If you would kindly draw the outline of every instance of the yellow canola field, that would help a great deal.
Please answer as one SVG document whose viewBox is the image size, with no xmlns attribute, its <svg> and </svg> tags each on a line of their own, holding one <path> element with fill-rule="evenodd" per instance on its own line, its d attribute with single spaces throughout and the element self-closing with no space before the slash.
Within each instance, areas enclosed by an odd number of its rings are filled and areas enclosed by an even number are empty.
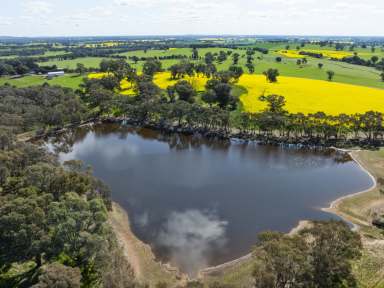
<svg viewBox="0 0 384 288">
<path fill-rule="evenodd" d="M 205 90 L 205 86 L 209 78 L 201 76 L 195 76 L 197 75 L 190 77 L 191 76 L 186 76 L 183 78 L 175 80 L 171 79 L 171 73 L 169 72 L 161 72 L 154 75 L 154 83 L 159 87 L 162 89 L 165 89 L 169 86 L 175 85 L 178 81 L 183 80 L 185 80 L 189 82 L 196 91 L 200 92 Z"/>
<path fill-rule="evenodd" d="M 98 73 L 92 73 L 88 74 L 88 78 L 91 79 L 100 79 L 105 77 L 109 75 L 109 73 L 100 72 Z"/>
<path fill-rule="evenodd" d="M 247 89 L 248 93 L 244 94 L 240 97 L 244 110 L 248 112 L 255 112 L 263 110 L 266 107 L 264 103 L 259 100 L 259 96 L 264 95 L 276 94 L 284 96 L 286 100 L 286 108 L 289 112 L 294 113 L 300 112 L 306 114 L 319 112 L 320 111 L 330 115 L 362 113 L 372 110 L 377 111 L 384 112 L 384 90 L 360 86 L 317 80 L 280 76 L 277 83 L 268 83 L 264 75 L 253 75 L 245 74 L 240 79 L 238 84 Z"/>
<path fill-rule="evenodd" d="M 301 55 L 299 54 L 301 51 L 306 52 L 314 53 L 323 54 L 323 57 L 328 58 L 332 58 L 341 59 L 345 57 L 348 57 L 353 56 L 353 52 L 340 51 L 326 50 L 303 49 L 303 50 L 296 51 L 298 50 L 282 50 L 278 51 L 278 54 L 285 56 L 289 58 L 300 58 L 309 57 L 311 56 Z"/>
<path fill-rule="evenodd" d="M 291 58 L 304 58 L 305 56 L 299 54 L 299 51 L 291 50 L 281 50 L 277 52 L 279 54 L 286 57 Z"/>
</svg>

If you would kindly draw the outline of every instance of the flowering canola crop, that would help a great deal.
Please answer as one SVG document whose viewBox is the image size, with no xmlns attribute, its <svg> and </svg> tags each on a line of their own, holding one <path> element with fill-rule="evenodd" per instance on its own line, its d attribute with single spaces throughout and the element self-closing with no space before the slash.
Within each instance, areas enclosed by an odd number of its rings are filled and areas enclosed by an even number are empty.
<svg viewBox="0 0 384 288">
<path fill-rule="evenodd" d="M 205 86 L 208 80 L 208 78 L 204 76 L 197 76 L 197 75 L 190 77 L 192 76 L 186 76 L 183 78 L 175 80 L 171 79 L 171 73 L 169 72 L 161 72 L 154 75 L 154 83 L 162 89 L 166 89 L 169 86 L 175 85 L 178 81 L 183 80 L 185 80 L 189 82 L 196 91 L 200 92 L 205 90 Z"/>
<path fill-rule="evenodd" d="M 268 83 L 264 75 L 253 75 L 245 74 L 240 79 L 238 84 L 246 88 L 248 92 L 239 97 L 244 110 L 248 112 L 256 112 L 265 109 L 265 104 L 258 99 L 262 95 L 277 94 L 286 97 L 286 108 L 289 112 L 294 113 L 301 112 L 305 114 L 314 113 L 321 111 L 331 115 L 337 115 L 343 113 L 347 114 L 362 113 L 372 110 L 377 111 L 384 112 L 384 90 L 366 87 L 326 81 L 280 76 L 277 83 Z"/>
<path fill-rule="evenodd" d="M 88 78 L 91 79 L 101 79 L 108 76 L 109 74 L 110 73 L 100 72 L 98 73 L 92 73 L 88 74 Z"/>
<path fill-rule="evenodd" d="M 306 55 L 300 55 L 300 52 L 307 52 L 311 53 L 322 54 L 324 58 L 328 58 L 343 59 L 344 57 L 348 57 L 353 56 L 353 52 L 340 51 L 328 50 L 305 49 L 304 49 L 302 50 L 282 50 L 278 51 L 279 54 L 285 56 L 289 58 L 299 58 L 310 57 Z"/>
</svg>

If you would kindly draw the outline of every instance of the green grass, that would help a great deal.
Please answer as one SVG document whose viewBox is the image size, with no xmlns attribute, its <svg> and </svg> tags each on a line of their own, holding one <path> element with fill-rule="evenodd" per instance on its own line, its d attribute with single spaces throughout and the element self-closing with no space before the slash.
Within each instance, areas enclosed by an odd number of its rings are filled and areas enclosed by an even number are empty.
<svg viewBox="0 0 384 288">
<path fill-rule="evenodd" d="M 81 63 L 85 65 L 85 67 L 90 68 L 98 68 L 100 63 L 101 62 L 103 58 L 95 57 L 83 57 L 85 58 L 80 58 L 68 60 L 54 60 L 46 62 L 42 62 L 38 65 L 44 66 L 48 66 L 57 65 L 58 68 L 65 69 L 75 69 L 77 64 L 77 63 Z"/>
<path fill-rule="evenodd" d="M 74 89 L 77 89 L 82 82 L 84 76 L 79 76 L 76 74 L 66 74 L 68 75 L 53 78 L 52 80 L 48 80 L 43 76 L 34 75 L 32 76 L 26 76 L 21 78 L 15 79 L 9 79 L 9 77 L 0 77 L 0 85 L 4 85 L 6 83 L 13 85 L 20 88 L 24 87 L 41 85 L 45 83 L 45 82 L 51 85 L 58 85 Z"/>
<path fill-rule="evenodd" d="M 226 268 L 220 271 L 214 272 L 208 275 L 204 275 L 203 278 L 204 287 L 207 288 L 211 285 L 216 282 L 222 285 L 229 285 L 232 287 L 245 288 L 252 287 L 253 281 L 252 274 L 254 265 L 252 259 L 247 260 L 243 262 L 243 263 Z"/>
<path fill-rule="evenodd" d="M 48 51 L 44 53 L 45 54 L 41 56 L 58 56 L 67 54 L 69 53 L 64 50 L 60 50 L 58 51 Z"/>
<path fill-rule="evenodd" d="M 269 68 L 275 68 L 279 70 L 281 76 L 285 76 L 306 78 L 320 80 L 326 80 L 327 76 L 326 71 L 331 70 L 335 72 L 334 82 L 338 82 L 350 84 L 359 85 L 384 89 L 384 83 L 380 81 L 380 73 L 379 71 L 369 67 L 353 65 L 341 62 L 337 62 L 323 59 L 319 60 L 318 59 L 308 58 L 308 64 L 298 66 L 295 59 L 282 58 L 284 59 L 281 63 L 277 63 L 275 60 L 276 55 L 263 56 L 265 59 L 256 61 L 255 73 L 261 73 Z M 318 69 L 318 63 L 322 63 L 324 65 L 322 69 Z"/>
</svg>

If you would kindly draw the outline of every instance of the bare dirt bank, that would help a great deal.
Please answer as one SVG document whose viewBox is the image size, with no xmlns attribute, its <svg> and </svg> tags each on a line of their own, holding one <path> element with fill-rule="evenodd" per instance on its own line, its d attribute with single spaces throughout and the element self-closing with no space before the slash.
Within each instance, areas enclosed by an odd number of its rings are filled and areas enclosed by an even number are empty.
<svg viewBox="0 0 384 288">
<path fill-rule="evenodd" d="M 144 284 L 148 284 L 150 288 L 153 287 L 160 282 L 167 283 L 170 288 L 186 281 L 186 277 L 180 273 L 177 269 L 161 263 L 156 260 L 154 255 L 150 246 L 144 243 L 135 236 L 132 231 L 129 220 L 128 215 L 124 209 L 116 203 L 113 203 L 113 209 L 109 216 L 109 220 L 110 224 L 114 230 L 119 242 L 122 247 L 122 252 L 132 267 L 138 281 Z"/>
</svg>

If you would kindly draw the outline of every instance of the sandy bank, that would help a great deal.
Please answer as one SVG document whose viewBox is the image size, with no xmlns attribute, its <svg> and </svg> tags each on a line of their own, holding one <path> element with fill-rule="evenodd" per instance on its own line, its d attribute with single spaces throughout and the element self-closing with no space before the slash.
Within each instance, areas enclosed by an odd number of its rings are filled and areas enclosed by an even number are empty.
<svg viewBox="0 0 384 288">
<path fill-rule="evenodd" d="M 114 230 L 118 240 L 123 249 L 123 254 L 132 267 L 136 277 L 139 282 L 150 285 L 149 287 L 154 287 L 157 283 L 162 282 L 167 283 L 170 288 L 186 281 L 186 276 L 180 273 L 177 268 L 174 268 L 166 264 L 163 264 L 157 261 L 153 252 L 150 246 L 144 243 L 135 236 L 132 231 L 128 215 L 122 207 L 116 203 L 113 203 L 113 209 L 109 216 L 109 220 L 110 224 Z"/>
</svg>

